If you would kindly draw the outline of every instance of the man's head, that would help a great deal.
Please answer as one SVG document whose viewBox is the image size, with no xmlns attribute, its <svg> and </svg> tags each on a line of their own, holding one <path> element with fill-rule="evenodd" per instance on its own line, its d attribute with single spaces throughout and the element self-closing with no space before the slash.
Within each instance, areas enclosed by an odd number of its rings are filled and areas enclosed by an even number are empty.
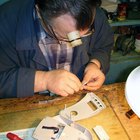
<svg viewBox="0 0 140 140">
<path fill-rule="evenodd" d="M 40 13 L 44 20 L 44 21 L 47 25 L 51 25 L 51 26 L 53 30 L 56 34 L 58 38 L 62 38 L 63 39 L 67 38 L 67 34 L 74 31 L 78 30 L 81 36 L 87 33 L 88 32 L 90 27 L 93 22 L 95 13 L 95 8 L 98 3 L 99 5 L 100 0 L 36 0 L 36 3 L 38 7 Z"/>
</svg>

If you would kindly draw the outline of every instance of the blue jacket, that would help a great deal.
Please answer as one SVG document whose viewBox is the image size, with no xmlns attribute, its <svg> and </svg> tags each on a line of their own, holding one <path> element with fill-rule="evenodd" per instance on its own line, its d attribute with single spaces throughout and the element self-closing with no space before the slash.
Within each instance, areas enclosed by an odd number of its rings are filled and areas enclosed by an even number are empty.
<svg viewBox="0 0 140 140">
<path fill-rule="evenodd" d="M 44 57 L 40 49 L 39 49 L 36 35 L 34 22 L 33 18 L 34 0 L 22 0 L 24 1 L 16 0 L 12 0 L 0 6 L 0 98 L 17 97 L 23 97 L 30 96 L 34 95 L 34 84 L 35 74 L 36 70 L 48 71 L 48 67 Z M 101 63 L 103 72 L 106 74 L 109 68 L 110 55 L 111 49 L 113 45 L 113 33 L 107 21 L 106 17 L 103 12 L 99 9 L 97 9 L 94 24 L 95 32 L 92 37 L 90 41 L 90 45 L 86 46 L 74 47 L 74 55 L 72 63 L 72 72 L 77 75 L 81 80 L 83 73 L 85 67 L 89 60 L 93 58 L 98 59 Z"/>
</svg>

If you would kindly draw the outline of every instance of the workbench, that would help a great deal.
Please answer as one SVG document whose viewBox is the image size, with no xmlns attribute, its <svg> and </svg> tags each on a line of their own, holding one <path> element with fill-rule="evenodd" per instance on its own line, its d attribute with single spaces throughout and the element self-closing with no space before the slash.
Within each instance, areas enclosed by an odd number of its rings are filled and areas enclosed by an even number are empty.
<svg viewBox="0 0 140 140">
<path fill-rule="evenodd" d="M 82 99 L 88 91 L 83 91 L 76 94 L 66 97 L 53 97 L 42 95 L 36 94 L 32 97 L 22 98 L 4 99 L 0 99 L 0 132 L 10 131 L 14 130 L 30 128 L 35 127 L 39 124 L 41 120 L 47 116 L 53 116 L 58 115 L 59 111 L 63 109 L 64 109 L 65 105 L 70 106 L 76 103 Z M 125 88 L 125 83 L 117 83 L 108 85 L 101 86 L 103 87 L 98 90 L 93 92 L 105 103 L 106 107 L 106 108 L 99 113 L 98 114 L 86 119 L 78 121 L 76 122 L 90 130 L 93 136 L 93 140 L 98 140 L 98 138 L 95 133 L 92 129 L 93 128 L 97 125 L 101 125 L 110 137 L 111 140 L 139 140 L 140 138 L 140 121 L 138 117 L 136 116 L 130 119 L 126 117 L 125 113 L 129 110 L 130 110 L 130 108 L 125 98 L 124 90 Z M 46 103 L 38 102 L 42 100 L 50 100 L 52 101 Z"/>
</svg>

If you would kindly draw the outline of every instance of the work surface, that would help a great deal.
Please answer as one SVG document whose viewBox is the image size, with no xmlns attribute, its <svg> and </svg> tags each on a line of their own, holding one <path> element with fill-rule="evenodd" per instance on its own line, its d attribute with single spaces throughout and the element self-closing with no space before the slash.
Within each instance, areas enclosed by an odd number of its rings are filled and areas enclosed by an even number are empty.
<svg viewBox="0 0 140 140">
<path fill-rule="evenodd" d="M 93 136 L 94 140 L 98 139 L 95 133 L 95 132 L 91 129 L 97 125 L 101 125 L 105 130 L 110 137 L 111 140 L 129 140 L 127 139 L 135 140 L 139 140 L 140 138 L 140 121 L 138 117 L 136 116 L 131 119 L 127 118 L 125 114 L 130 108 L 129 107 L 124 94 L 125 83 L 115 83 L 117 84 L 106 85 L 94 93 L 105 103 L 106 107 L 106 108 L 96 115 L 86 119 L 76 122 L 78 123 L 90 130 Z M 70 106 L 76 103 L 82 99 L 85 95 L 87 92 L 84 91 L 67 97 L 56 97 L 54 98 L 56 99 L 47 103 L 40 102 L 38 101 L 52 99 L 55 97 L 52 97 L 41 95 L 36 95 L 32 97 L 16 99 L 1 99 L 0 102 L 0 132 L 15 130 L 36 127 L 43 118 L 47 116 L 53 116 L 58 115 L 59 111 L 63 109 L 64 109 L 65 105 Z"/>
</svg>

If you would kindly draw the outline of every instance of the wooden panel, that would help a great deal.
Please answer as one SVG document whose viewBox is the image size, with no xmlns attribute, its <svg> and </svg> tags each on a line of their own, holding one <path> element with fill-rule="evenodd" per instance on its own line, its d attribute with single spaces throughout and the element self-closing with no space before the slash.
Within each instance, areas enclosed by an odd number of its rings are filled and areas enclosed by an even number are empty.
<svg viewBox="0 0 140 140">
<path fill-rule="evenodd" d="M 108 93 L 107 92 L 106 96 L 112 108 L 116 114 L 118 118 L 125 130 L 127 134 L 131 140 L 139 140 L 140 138 L 140 119 L 136 116 L 133 118 L 129 119 L 125 114 L 130 108 L 126 100 L 125 96 L 124 92 L 125 94 L 124 88 L 125 90 L 125 83 L 120 83 L 122 84 L 113 84 L 113 87 L 110 88 L 109 86 L 107 87 Z"/>
</svg>

